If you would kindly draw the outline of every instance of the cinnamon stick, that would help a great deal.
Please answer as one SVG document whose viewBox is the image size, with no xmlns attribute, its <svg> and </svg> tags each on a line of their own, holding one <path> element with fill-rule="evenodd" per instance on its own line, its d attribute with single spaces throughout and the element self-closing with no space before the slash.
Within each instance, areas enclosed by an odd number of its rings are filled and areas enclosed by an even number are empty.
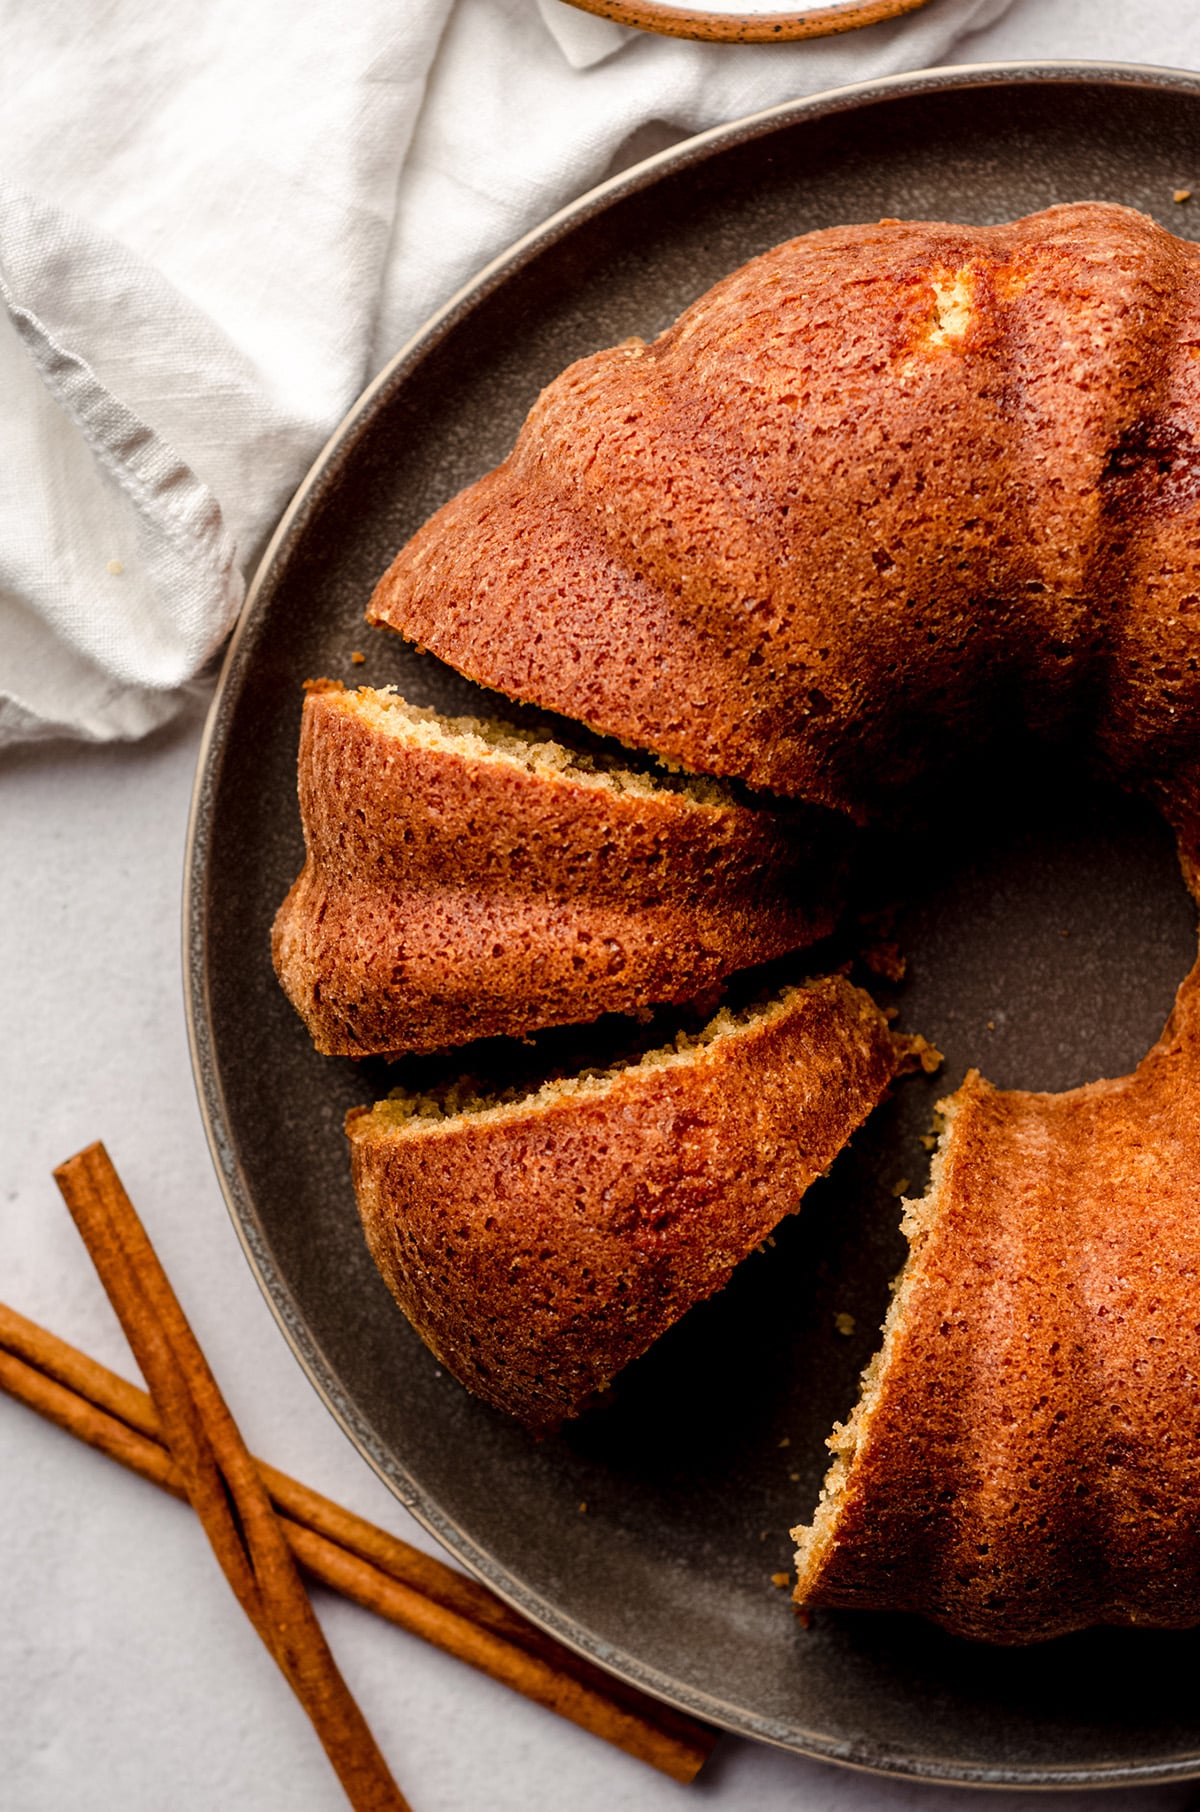
<svg viewBox="0 0 1200 1812">
<path fill-rule="evenodd" d="M 7 1350 L 0 1350 L 0 1388 L 49 1420 L 185 1502 L 188 1497 L 178 1468 L 164 1446 L 130 1428 L 125 1422 L 104 1412 L 79 1394 Z"/>
<path fill-rule="evenodd" d="M 274 1507 L 142 1225 L 102 1145 L 95 1143 L 56 1169 L 55 1176 L 155 1400 L 166 1445 L 230 1585 L 307 1712 L 355 1812 L 410 1812 L 328 1647 Z"/>
<path fill-rule="evenodd" d="M 326 1585 L 683 1783 L 691 1782 L 710 1753 L 718 1732 L 608 1675 L 531 1624 L 482 1585 L 259 1460 L 254 1462 L 278 1510 L 290 1547 L 304 1570 Z M 180 1498 L 187 1496 L 181 1475 L 161 1443 L 161 1424 L 149 1394 L 17 1312 L 0 1303 L 0 1387 L 84 1441 Z"/>
<path fill-rule="evenodd" d="M 716 1730 L 613 1679 L 527 1622 L 486 1588 L 258 1459 L 257 1467 L 281 1516 L 287 1540 L 302 1568 L 321 1583 L 685 1784 L 694 1778 L 716 1742 Z M 0 1388 L 73 1435 L 186 1502 L 182 1476 L 162 1444 L 154 1403 L 145 1392 L 6 1305 L 0 1304 Z"/>
</svg>

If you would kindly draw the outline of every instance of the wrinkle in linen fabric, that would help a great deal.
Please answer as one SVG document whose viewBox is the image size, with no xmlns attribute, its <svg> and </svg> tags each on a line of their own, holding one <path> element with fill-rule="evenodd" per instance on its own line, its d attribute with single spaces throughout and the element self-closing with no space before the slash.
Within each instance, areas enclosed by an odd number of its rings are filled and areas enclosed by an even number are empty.
<svg viewBox="0 0 1200 1812">
<path fill-rule="evenodd" d="M 103 384 L 86 360 L 64 343 L 13 289 L 10 268 L 0 265 L 0 294 L 8 319 L 0 325 L 0 429 L 5 450 L 0 517 L 0 742 L 69 731 L 95 736 L 137 735 L 155 727 L 177 710 L 182 689 L 219 647 L 240 606 L 243 588 L 235 547 L 214 494 L 169 444 Z M 0 200 L 0 221 L 25 216 L 4 243 L 18 247 L 33 227 L 52 277 L 60 263 L 53 250 L 76 238 L 72 225 L 7 193 Z"/>
<path fill-rule="evenodd" d="M 274 1 L 186 0 L 167 10 L 153 0 L 101 0 L 82 33 L 72 7 L 17 5 L 0 64 L 0 258 L 15 311 L 0 309 L 0 744 L 35 735 L 139 736 L 167 719 L 186 698 L 189 678 L 221 643 L 267 535 L 327 434 L 365 381 L 399 176 L 450 0 L 400 7 L 371 0 L 350 11 L 330 0 L 311 0 L 299 15 Z"/>
<path fill-rule="evenodd" d="M 217 501 L 199 479 L 147 425 L 103 387 L 85 360 L 58 343 L 34 312 L 19 304 L 0 274 L 0 298 L 48 394 L 91 452 L 95 471 L 73 460 L 75 484 L 110 481 L 119 497 L 105 496 L 105 531 L 112 545 L 149 572 L 155 582 L 148 593 L 136 586 L 113 586 L 102 612 L 89 608 L 85 580 L 76 591 L 43 590 L 42 601 L 47 619 L 86 657 L 114 679 L 138 686 L 165 689 L 181 685 L 213 654 L 240 604 L 242 587 L 232 540 L 226 532 Z M 127 562 L 113 555 L 104 568 L 110 578 L 124 577 Z"/>
<path fill-rule="evenodd" d="M 1000 14 L 1011 0 L 934 0 L 918 14 L 841 38 L 762 46 L 705 45 L 629 32 L 547 0 L 361 0 L 312 0 L 299 11 L 272 0 L 247 8 L 238 0 L 101 0 L 80 33 L 68 6 L 16 4 L 0 71 L 0 263 L 8 291 L 0 326 L 0 743 L 29 735 L 137 736 L 165 720 L 228 631 L 247 573 L 303 472 L 368 377 L 487 260 L 605 174 L 616 150 L 650 120 L 686 134 L 818 89 L 940 61 L 964 34 Z"/>
</svg>

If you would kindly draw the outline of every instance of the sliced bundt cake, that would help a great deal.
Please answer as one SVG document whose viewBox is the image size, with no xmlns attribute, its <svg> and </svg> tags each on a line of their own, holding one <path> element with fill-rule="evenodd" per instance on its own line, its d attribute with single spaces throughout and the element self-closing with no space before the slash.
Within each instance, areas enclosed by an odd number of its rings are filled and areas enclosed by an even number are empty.
<svg viewBox="0 0 1200 1812">
<path fill-rule="evenodd" d="M 1199 964 L 1183 984 L 1163 1036 L 1133 1074 L 1055 1095 L 995 1089 L 975 1073 L 940 1107 L 946 1122 L 927 1195 L 904 1206 L 911 1253 L 896 1285 L 879 1353 L 867 1370 L 858 1406 L 829 1442 L 836 1455 L 812 1526 L 796 1528 L 799 1603 L 922 1613 L 958 1634 L 999 1643 L 1027 1642 L 1106 1622 L 1180 1628 L 1200 1623 L 1200 968 Z"/>
<path fill-rule="evenodd" d="M 891 221 L 812 234 L 770 251 L 717 285 L 650 346 L 635 340 L 572 365 L 537 401 L 508 461 L 442 509 L 395 559 L 368 613 L 484 684 L 684 766 L 871 820 L 917 775 L 1013 733 L 1072 740 L 1122 783 L 1157 798 L 1178 826 L 1200 813 L 1200 253 L 1129 210 L 1085 202 L 991 228 Z M 1103 1623 L 1200 1623 L 1200 967 L 1157 1045 L 1133 1074 L 1057 1095 L 995 1090 L 974 1074 L 944 1105 L 945 1131 L 928 1195 L 906 1207 L 912 1250 L 812 1526 L 797 1530 L 800 1604 L 922 1612 L 958 1634 L 1014 1643 Z M 830 977 L 638 1062 L 507 1099 L 399 1096 L 347 1123 L 366 1237 L 395 1295 L 431 1348 L 471 1389 L 541 1430 L 575 1414 L 693 1303 L 712 1293 L 801 1196 L 912 1055 L 850 984 Z M 309 752 L 309 862 L 276 927 L 279 970 L 327 1050 L 410 1050 L 672 998 L 824 930 L 820 890 L 790 892 L 779 824 L 743 804 L 588 772 L 454 724 L 412 734 L 406 708 L 316 695 L 307 729 L 358 715 L 346 758 Z"/>
<path fill-rule="evenodd" d="M 803 836 L 776 812 L 739 803 L 725 786 L 659 772 L 654 777 L 494 723 L 444 717 L 408 706 L 396 693 L 321 684 L 309 688 L 302 719 L 298 785 L 308 859 L 275 920 L 273 954 L 279 978 L 322 1052 L 355 1056 L 414 1052 L 697 998 L 732 973 L 812 943 L 832 929 L 845 851 L 837 834 L 812 822 Z"/>
<path fill-rule="evenodd" d="M 434 1098 L 402 1094 L 347 1117 L 355 1186 L 369 1248 L 403 1311 L 438 1358 L 472 1391 L 536 1429 L 549 1429 L 580 1411 L 684 1312 L 725 1285 L 735 1267 L 792 1210 L 882 1095 L 899 1070 L 929 1056 L 923 1042 L 895 1036 L 870 998 L 840 977 L 827 977 L 738 1015 L 722 1010 L 702 1032 L 623 1067 L 555 1082 L 513 1099 L 479 1097 L 458 1089 Z"/>
</svg>

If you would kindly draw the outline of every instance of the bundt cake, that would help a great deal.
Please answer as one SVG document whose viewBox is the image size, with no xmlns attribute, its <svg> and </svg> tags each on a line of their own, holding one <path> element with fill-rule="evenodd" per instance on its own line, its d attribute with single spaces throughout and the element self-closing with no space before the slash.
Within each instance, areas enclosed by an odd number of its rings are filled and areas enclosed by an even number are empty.
<svg viewBox="0 0 1200 1812">
<path fill-rule="evenodd" d="M 1200 963 L 1182 986 L 1165 1032 L 1134 1074 L 1055 1095 L 995 1089 L 973 1072 L 941 1108 L 945 1123 L 927 1195 L 904 1205 L 911 1252 L 894 1291 L 881 1349 L 864 1375 L 861 1400 L 829 1442 L 836 1455 L 812 1526 L 796 1528 L 799 1604 L 922 1612 L 958 1635 L 1014 1644 L 1104 1623 L 1187 1627 L 1200 1618 Z"/>
<path fill-rule="evenodd" d="M 468 1388 L 538 1431 L 552 1428 L 580 1411 L 684 1312 L 725 1285 L 735 1266 L 791 1211 L 883 1094 L 898 1071 L 930 1055 L 922 1041 L 897 1037 L 868 996 L 836 975 L 784 992 L 777 1000 L 736 1015 L 724 1008 L 701 1032 L 622 1067 L 551 1083 L 513 1099 L 479 1097 L 459 1088 L 435 1098 L 403 1093 L 347 1117 L 355 1186 L 369 1248 L 402 1310 L 441 1362 Z"/>
<path fill-rule="evenodd" d="M 444 507 L 403 549 L 376 590 L 367 613 L 486 685 L 559 712 L 692 768 L 867 815 L 936 755 L 978 744 L 994 728 L 1083 736 L 1119 780 L 1145 788 L 1170 773 L 1190 797 L 1196 792 L 1200 711 L 1200 251 L 1127 208 L 1084 202 L 991 228 L 893 221 L 814 232 L 763 254 L 716 285 L 650 346 L 636 339 L 575 363 L 540 395 L 507 461 Z"/>
<path fill-rule="evenodd" d="M 733 973 L 809 944 L 832 930 L 845 846 L 827 827 L 810 824 L 804 837 L 781 814 L 739 803 L 723 785 L 659 772 L 653 777 L 496 723 L 443 717 L 408 705 L 394 693 L 320 682 L 309 687 L 302 717 L 298 783 L 308 859 L 276 918 L 272 948 L 278 977 L 322 1053 L 356 1056 L 416 1052 L 699 997 Z"/>
<path fill-rule="evenodd" d="M 717 285 L 651 346 L 635 341 L 576 363 L 541 395 L 506 463 L 445 506 L 403 550 L 377 588 L 368 613 L 478 681 L 680 765 L 870 820 L 937 761 L 1017 731 L 1091 750 L 1104 773 L 1157 799 L 1179 829 L 1200 807 L 1200 251 L 1128 209 L 1080 203 L 991 228 L 891 222 L 811 234 L 765 254 Z M 797 1529 L 800 1604 L 919 1611 L 963 1636 L 1024 1642 L 1103 1621 L 1181 1626 L 1200 1619 L 1200 967 L 1185 984 L 1162 1039 L 1133 1075 L 1055 1095 L 996 1090 L 973 1073 L 944 1105 L 945 1129 L 928 1195 L 905 1211 L 912 1249 L 811 1528 Z M 510 1100 L 401 1097 L 349 1118 L 354 1172 L 368 1243 L 403 1308 L 434 1350 L 469 1387 L 540 1429 L 573 1415 L 690 1305 L 719 1287 L 835 1154 L 906 1058 L 867 999 L 834 977 L 635 1064 Z M 535 838 L 548 780 L 521 757 L 472 754 L 448 814 L 469 813 L 472 787 L 490 786 L 478 870 L 466 854 L 442 966 L 364 1039 L 411 1046 L 420 1025 L 499 1029 L 468 945 L 479 875 L 507 897 L 509 868 L 541 861 Z M 443 826 L 413 836 L 434 853 L 423 870 L 389 867 L 352 758 L 323 852 L 310 859 L 350 975 L 360 932 L 340 932 L 347 874 L 440 900 L 448 842 Z M 641 911 L 649 881 L 641 860 L 592 856 L 588 810 L 614 821 L 630 795 L 592 776 L 587 811 L 565 769 L 561 848 L 589 852 L 552 897 L 582 916 L 618 872 L 614 910 Z M 679 828 L 710 916 L 738 894 Z M 738 882 L 746 899 L 777 874 L 748 822 Z M 352 979 L 333 1015 L 358 1031 L 364 980 Z M 641 793 L 629 805 L 631 846 L 643 851 Z M 680 823 L 716 806 L 670 795 Z M 323 962 L 285 957 L 325 990 Z M 751 959 L 721 944 L 717 967 Z"/>
</svg>

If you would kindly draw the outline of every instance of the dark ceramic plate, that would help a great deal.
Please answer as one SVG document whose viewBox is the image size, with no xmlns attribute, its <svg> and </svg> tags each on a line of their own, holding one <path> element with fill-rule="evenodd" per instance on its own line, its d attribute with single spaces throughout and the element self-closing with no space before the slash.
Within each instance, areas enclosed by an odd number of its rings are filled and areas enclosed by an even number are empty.
<svg viewBox="0 0 1200 1812">
<path fill-rule="evenodd" d="M 911 970 L 896 995 L 905 1023 L 934 1037 L 948 1056 L 941 1079 L 906 1082 L 766 1251 L 635 1367 L 604 1412 L 539 1445 L 444 1376 L 391 1303 L 360 1239 L 341 1128 L 344 1111 L 381 1087 L 381 1073 L 317 1056 L 271 976 L 267 929 L 303 854 L 293 786 L 301 681 L 313 674 L 400 685 L 413 700 L 468 711 L 479 696 L 469 684 L 361 621 L 369 591 L 396 548 L 445 498 L 504 456 L 536 392 L 573 358 L 631 335 L 652 336 L 719 276 L 775 242 L 808 229 L 893 215 L 995 223 L 1056 202 L 1095 197 L 1133 204 L 1186 234 L 1200 217 L 1172 191 L 1200 185 L 1200 77 L 1132 68 L 1015 66 L 924 73 L 814 98 L 692 140 L 591 193 L 495 263 L 400 355 L 345 420 L 287 513 L 254 584 L 214 701 L 195 795 L 186 908 L 187 978 L 196 1074 L 222 1184 L 250 1261 L 296 1355 L 353 1441 L 404 1502 L 457 1557 L 530 1617 L 625 1678 L 731 1729 L 825 1759 L 932 1780 L 1032 1786 L 1164 1781 L 1200 1773 L 1200 1636 L 1104 1631 L 1022 1651 L 974 1648 L 908 1619 L 823 1615 L 801 1630 L 770 1575 L 790 1567 L 789 1525 L 809 1514 L 825 1464 L 824 1435 L 851 1402 L 901 1256 L 895 1185 L 921 1188 L 932 1102 L 977 1062 L 996 1083 L 1060 1088 L 1132 1067 L 1156 1036 L 1195 947 L 1193 915 L 1154 817 L 1055 775 L 1012 772 L 896 853 L 893 876 Z M 840 1311 L 856 1317 L 849 1339 L 834 1331 Z"/>
</svg>

